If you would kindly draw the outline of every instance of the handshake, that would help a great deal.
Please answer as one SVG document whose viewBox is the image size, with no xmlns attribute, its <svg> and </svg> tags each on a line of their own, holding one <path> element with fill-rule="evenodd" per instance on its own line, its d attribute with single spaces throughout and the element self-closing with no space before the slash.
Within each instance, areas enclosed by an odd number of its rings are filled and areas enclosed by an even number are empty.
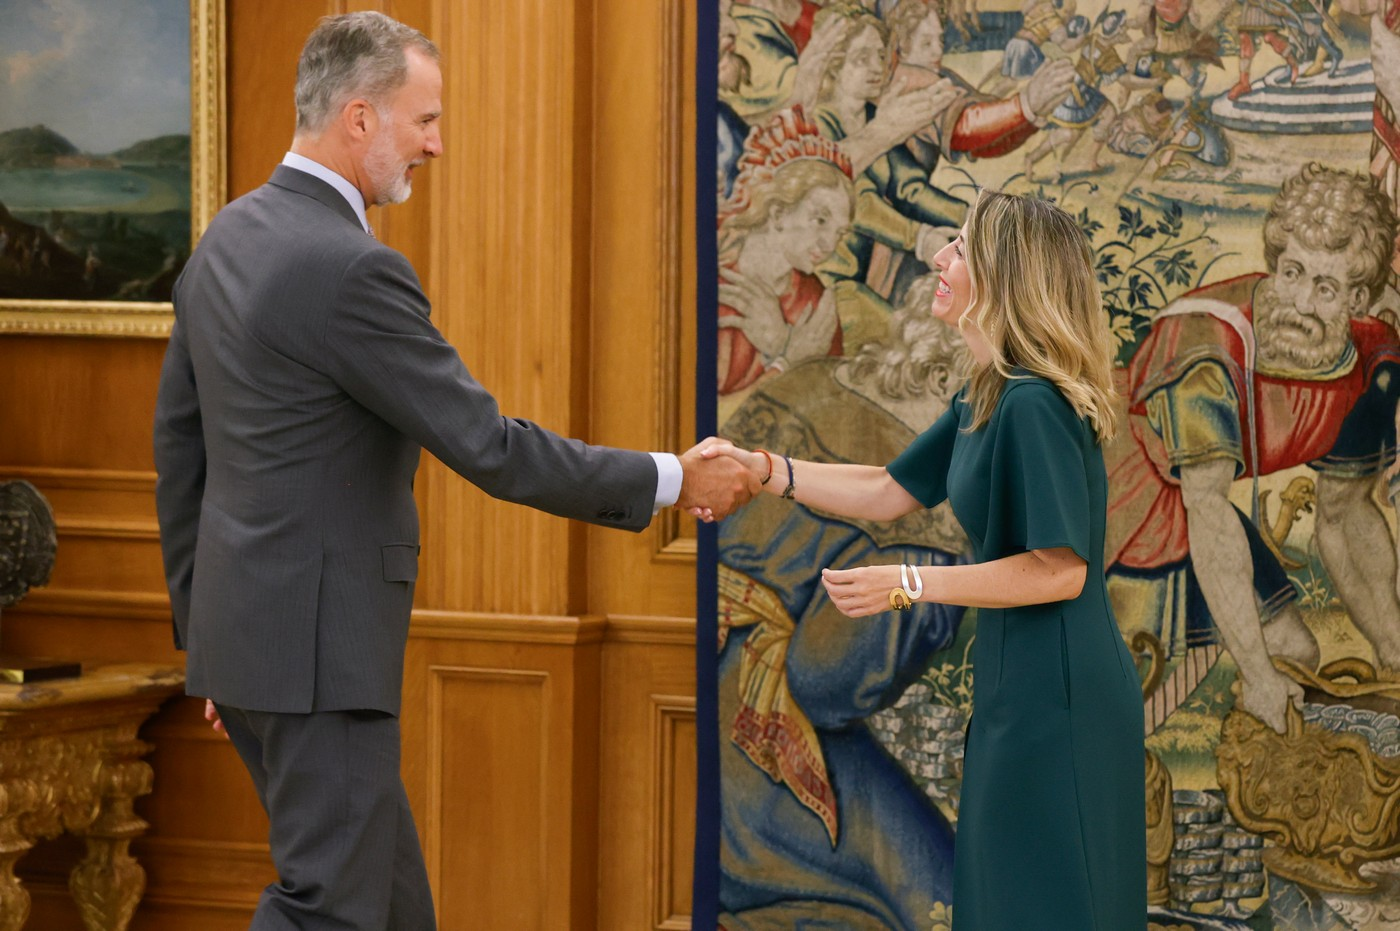
<svg viewBox="0 0 1400 931">
<path fill-rule="evenodd" d="M 750 501 L 770 480 L 770 458 L 762 453 L 746 451 L 721 438 L 710 436 L 679 456 L 683 474 L 681 490 L 676 505 L 706 523 L 725 518 Z"/>
</svg>

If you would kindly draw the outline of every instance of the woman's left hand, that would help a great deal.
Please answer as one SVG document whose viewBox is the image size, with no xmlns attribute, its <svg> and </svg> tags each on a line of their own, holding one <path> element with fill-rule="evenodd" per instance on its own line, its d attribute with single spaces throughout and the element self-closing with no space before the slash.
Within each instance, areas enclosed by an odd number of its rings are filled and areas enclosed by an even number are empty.
<svg viewBox="0 0 1400 931">
<path fill-rule="evenodd" d="M 822 570 L 822 581 L 834 605 L 844 614 L 851 617 L 868 616 L 891 610 L 890 591 L 901 588 L 900 567 L 896 565 L 882 565 L 841 570 L 827 568 Z"/>
</svg>

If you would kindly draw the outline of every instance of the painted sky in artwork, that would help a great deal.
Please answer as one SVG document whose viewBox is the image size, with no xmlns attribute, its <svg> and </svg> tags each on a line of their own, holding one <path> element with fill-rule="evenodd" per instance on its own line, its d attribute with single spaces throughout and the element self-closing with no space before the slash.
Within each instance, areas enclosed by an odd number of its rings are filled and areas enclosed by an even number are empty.
<svg viewBox="0 0 1400 931">
<path fill-rule="evenodd" d="M 155 136 L 190 133 L 189 0 L 0 0 L 0 132 L 43 123 L 89 154 L 105 154 Z"/>
</svg>

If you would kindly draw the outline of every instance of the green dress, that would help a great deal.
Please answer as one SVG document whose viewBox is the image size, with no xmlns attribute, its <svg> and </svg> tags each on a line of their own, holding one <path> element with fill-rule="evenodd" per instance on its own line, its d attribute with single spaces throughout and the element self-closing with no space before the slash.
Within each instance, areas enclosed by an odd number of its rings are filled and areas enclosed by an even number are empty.
<svg viewBox="0 0 1400 931">
<path fill-rule="evenodd" d="M 1103 560 L 1107 488 L 1103 458 L 1090 424 L 1076 413 L 1051 382 L 1019 372 L 1007 384 L 987 425 L 967 433 L 972 411 L 960 394 L 945 414 L 887 467 L 897 482 L 928 508 L 948 498 L 981 563 L 1041 548 L 1070 547 L 1088 562 L 1087 582 L 1074 600 L 1000 610 L 979 609 L 973 655 L 974 713 L 969 730 L 954 858 L 953 921 L 954 931 L 1140 931 L 1147 923 L 1143 712 L 1136 668 L 1115 623 L 1105 587 Z"/>
</svg>

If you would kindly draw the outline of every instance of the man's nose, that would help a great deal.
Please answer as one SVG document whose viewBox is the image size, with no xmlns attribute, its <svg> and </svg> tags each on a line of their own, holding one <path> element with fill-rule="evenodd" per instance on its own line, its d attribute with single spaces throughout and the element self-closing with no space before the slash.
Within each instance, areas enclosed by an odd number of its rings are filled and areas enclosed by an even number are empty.
<svg viewBox="0 0 1400 931">
<path fill-rule="evenodd" d="M 424 154 L 433 158 L 440 157 L 443 153 L 443 146 L 440 132 L 434 124 L 429 130 L 424 147 Z"/>
<path fill-rule="evenodd" d="M 1298 313 L 1311 317 L 1318 317 L 1318 305 L 1322 299 L 1317 285 L 1305 285 L 1299 292 L 1298 299 L 1294 301 L 1295 309 Z"/>
</svg>

